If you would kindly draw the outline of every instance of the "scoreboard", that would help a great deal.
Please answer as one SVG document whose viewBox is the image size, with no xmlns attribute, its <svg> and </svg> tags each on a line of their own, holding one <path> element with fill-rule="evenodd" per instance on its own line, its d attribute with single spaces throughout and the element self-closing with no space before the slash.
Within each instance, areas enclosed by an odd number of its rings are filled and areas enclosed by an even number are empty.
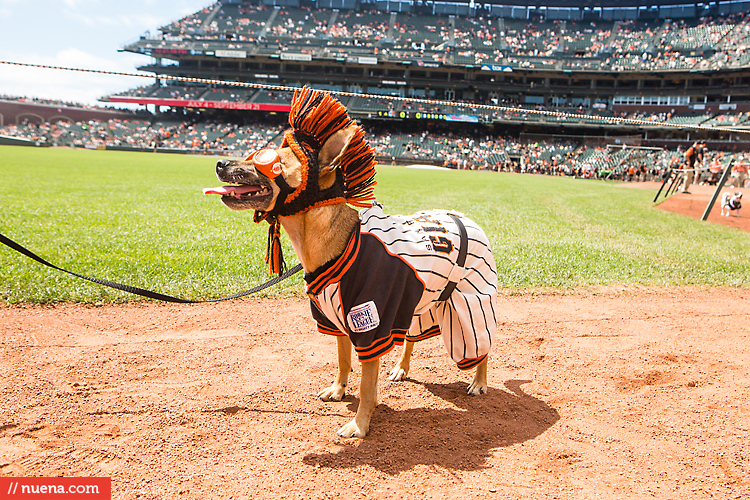
<svg viewBox="0 0 750 500">
<path fill-rule="evenodd" d="M 404 111 L 382 110 L 377 113 L 378 118 L 388 119 L 409 120 L 433 120 L 472 123 L 480 123 L 479 116 L 475 115 L 453 114 L 432 113 L 420 111 Z"/>
</svg>

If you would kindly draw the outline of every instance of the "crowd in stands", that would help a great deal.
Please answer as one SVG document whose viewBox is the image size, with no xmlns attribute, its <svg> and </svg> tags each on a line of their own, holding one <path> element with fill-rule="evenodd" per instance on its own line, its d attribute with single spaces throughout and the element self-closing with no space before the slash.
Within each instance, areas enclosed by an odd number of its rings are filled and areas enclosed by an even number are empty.
<svg viewBox="0 0 750 500">
<path fill-rule="evenodd" d="M 496 18 L 479 15 L 474 17 L 428 15 L 400 12 L 334 10 L 287 7 L 277 8 L 261 5 L 227 3 L 213 5 L 162 28 L 163 38 L 149 37 L 134 45 L 130 50 L 157 49 L 209 50 L 219 48 L 215 44 L 222 41 L 223 48 L 247 50 L 251 53 L 281 53 L 287 51 L 300 51 L 318 58 L 337 58 L 343 55 L 369 55 L 384 59 L 429 61 L 455 65 L 472 64 L 501 64 L 521 68 L 589 69 L 616 71 L 640 70 L 715 69 L 750 65 L 750 33 L 744 12 L 720 17 L 653 21 L 629 20 L 562 20 L 548 21 L 540 17 L 525 20 Z M 712 52 L 704 54 L 704 48 L 710 48 Z"/>
<path fill-rule="evenodd" d="M 461 114 L 477 116 L 480 121 L 487 123 L 495 121 L 543 121 L 554 124 L 565 123 L 601 124 L 621 118 L 642 121 L 644 125 L 665 123 L 681 125 L 695 125 L 719 127 L 747 126 L 750 121 L 750 113 L 727 110 L 714 112 L 710 106 L 705 113 L 690 112 L 676 113 L 674 109 L 667 111 L 651 111 L 643 110 L 630 113 L 612 111 L 586 103 L 576 102 L 536 104 L 526 104 L 517 100 L 507 99 L 486 102 L 446 101 L 440 104 L 425 103 L 386 97 L 344 96 L 340 100 L 354 113 L 383 113 L 387 116 L 398 117 L 401 112 L 419 112 L 427 114 Z M 121 94 L 136 97 L 156 97 L 187 100 L 254 103 L 263 104 L 290 104 L 293 95 L 292 91 L 270 91 L 239 87 L 228 88 L 167 86 L 152 85 L 131 90 Z"/>
<path fill-rule="evenodd" d="M 397 133 L 382 125 L 367 128 L 368 137 L 381 163 L 427 163 L 453 169 L 481 170 L 595 178 L 608 178 L 629 181 L 659 180 L 670 170 L 679 167 L 684 155 L 682 151 L 650 150 L 631 147 L 613 148 L 604 145 L 567 140 L 522 140 L 511 137 L 472 137 L 455 133 L 420 132 L 416 133 Z M 268 147 L 277 148 L 287 124 L 249 123 L 242 125 L 219 122 L 197 122 L 155 118 L 151 120 L 120 120 L 77 122 L 27 123 L 0 128 L 0 135 L 27 140 L 36 145 L 96 149 L 112 149 L 195 152 L 238 156 L 242 157 L 251 151 Z M 717 180 L 719 171 L 733 158 L 748 161 L 749 153 L 726 153 L 709 149 L 704 164 L 704 181 Z"/>
<path fill-rule="evenodd" d="M 189 15 L 162 28 L 161 31 L 165 33 L 169 33 L 174 36 L 191 36 L 201 34 L 203 30 L 203 26 L 212 11 L 212 7 L 206 7 L 195 13 Z"/>
<path fill-rule="evenodd" d="M 662 181 L 671 173 L 672 178 L 678 174 L 681 168 L 685 168 L 684 151 L 679 150 L 673 151 L 664 150 L 656 151 L 648 151 L 625 148 L 608 152 L 600 157 L 594 156 L 593 160 L 599 165 L 607 168 L 605 178 L 630 182 L 655 181 Z M 715 185 L 719 182 L 722 173 L 732 160 L 736 163 L 748 163 L 750 156 L 747 152 L 739 153 L 730 153 L 722 151 L 708 150 L 700 170 L 696 172 L 694 183 L 699 184 Z"/>
<path fill-rule="evenodd" d="M 168 149 L 190 151 L 218 151 L 241 154 L 248 151 L 266 147 L 284 131 L 284 125 L 267 126 L 268 124 L 251 123 L 244 125 L 216 122 L 196 123 L 188 121 L 164 120 L 126 120 L 112 119 L 105 122 L 97 120 L 82 122 L 57 121 L 53 123 L 33 123 L 29 122 L 19 125 L 10 125 L 0 128 L 0 135 L 28 140 L 37 145 L 94 149 L 103 148 L 116 148 L 142 150 Z"/>
</svg>

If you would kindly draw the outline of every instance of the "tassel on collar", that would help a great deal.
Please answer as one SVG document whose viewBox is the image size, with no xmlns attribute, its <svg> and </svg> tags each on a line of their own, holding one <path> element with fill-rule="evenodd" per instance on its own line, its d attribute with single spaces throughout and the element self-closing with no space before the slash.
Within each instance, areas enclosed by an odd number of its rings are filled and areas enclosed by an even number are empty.
<svg viewBox="0 0 750 500">
<path fill-rule="evenodd" d="M 284 273 L 287 269 L 283 254 L 280 237 L 281 230 L 281 226 L 277 216 L 268 214 L 267 212 L 256 211 L 254 215 L 254 222 L 258 223 L 264 220 L 269 223 L 269 227 L 265 261 L 269 265 L 269 274 L 278 274 L 279 276 Z"/>
<path fill-rule="evenodd" d="M 280 224 L 277 217 L 273 217 L 273 220 L 268 220 L 269 224 L 269 231 L 266 255 L 265 258 L 266 262 L 269 266 L 269 272 L 272 274 L 282 275 L 287 269 L 283 256 L 280 238 Z"/>
</svg>

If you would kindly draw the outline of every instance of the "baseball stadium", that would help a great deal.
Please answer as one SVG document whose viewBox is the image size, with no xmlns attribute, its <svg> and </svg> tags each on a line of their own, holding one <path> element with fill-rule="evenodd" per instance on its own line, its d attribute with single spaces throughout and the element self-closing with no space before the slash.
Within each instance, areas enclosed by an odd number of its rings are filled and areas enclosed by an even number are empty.
<svg viewBox="0 0 750 500">
<path fill-rule="evenodd" d="M 136 84 L 100 97 L 98 106 L 0 92 L 0 368 L 0 498 L 57 498 L 72 480 L 104 485 L 91 499 L 414 499 L 749 498 L 750 490 L 750 215 L 741 207 L 750 165 L 750 1 L 611 0 L 479 2 L 405 0 L 207 0 L 203 8 L 123 42 L 119 50 L 142 61 L 128 72 L 27 60 L 0 61 L 0 68 L 24 67 L 52 73 L 130 76 Z"/>
</svg>

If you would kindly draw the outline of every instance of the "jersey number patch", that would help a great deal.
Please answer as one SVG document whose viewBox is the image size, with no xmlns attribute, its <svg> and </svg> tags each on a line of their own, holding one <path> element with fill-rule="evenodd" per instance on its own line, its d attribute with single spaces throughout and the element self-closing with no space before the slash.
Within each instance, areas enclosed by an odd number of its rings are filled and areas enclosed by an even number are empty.
<svg viewBox="0 0 750 500">
<path fill-rule="evenodd" d="M 432 235 L 428 237 L 432 243 L 433 247 L 435 251 L 448 254 L 452 252 L 453 248 L 452 242 L 448 238 L 441 236 L 434 236 Z"/>
</svg>

